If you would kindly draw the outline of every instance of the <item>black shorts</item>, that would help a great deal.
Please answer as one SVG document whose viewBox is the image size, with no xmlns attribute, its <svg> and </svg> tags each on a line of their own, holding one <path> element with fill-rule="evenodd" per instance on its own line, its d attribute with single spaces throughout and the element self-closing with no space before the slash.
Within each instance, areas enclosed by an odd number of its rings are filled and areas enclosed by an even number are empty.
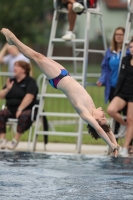
<svg viewBox="0 0 133 200">
<path fill-rule="evenodd" d="M 118 93 L 117 96 L 124 100 L 124 101 L 129 102 L 133 102 L 133 94 L 128 94 Z"/>
</svg>

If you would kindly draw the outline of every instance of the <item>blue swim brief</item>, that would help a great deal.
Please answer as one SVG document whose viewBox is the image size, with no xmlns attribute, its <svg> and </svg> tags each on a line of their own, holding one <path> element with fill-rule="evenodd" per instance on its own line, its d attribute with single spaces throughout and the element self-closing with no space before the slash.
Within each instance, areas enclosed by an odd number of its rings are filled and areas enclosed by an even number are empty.
<svg viewBox="0 0 133 200">
<path fill-rule="evenodd" d="M 69 72 L 65 69 L 61 69 L 61 73 L 59 74 L 60 75 L 54 78 L 49 80 L 50 85 L 55 88 L 57 89 L 57 85 L 62 78 L 64 78 L 64 77 L 69 75 Z"/>
</svg>

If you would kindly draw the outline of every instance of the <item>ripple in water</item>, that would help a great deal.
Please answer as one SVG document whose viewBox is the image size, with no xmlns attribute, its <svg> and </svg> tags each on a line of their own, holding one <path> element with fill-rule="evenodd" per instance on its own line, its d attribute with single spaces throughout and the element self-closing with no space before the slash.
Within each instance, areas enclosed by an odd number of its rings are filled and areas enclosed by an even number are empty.
<svg viewBox="0 0 133 200">
<path fill-rule="evenodd" d="M 42 200 L 106 200 L 128 200 L 133 199 L 133 157 L 125 158 L 116 158 L 108 156 L 102 156 L 76 155 L 58 155 L 24 152 L 0 152 L 0 200 L 29 200 L 33 199 Z"/>
</svg>

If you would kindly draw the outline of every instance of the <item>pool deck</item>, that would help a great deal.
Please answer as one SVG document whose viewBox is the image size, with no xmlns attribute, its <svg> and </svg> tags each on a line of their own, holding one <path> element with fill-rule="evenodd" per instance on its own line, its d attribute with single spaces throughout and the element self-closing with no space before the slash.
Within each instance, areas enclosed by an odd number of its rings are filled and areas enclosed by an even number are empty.
<svg viewBox="0 0 133 200">
<path fill-rule="evenodd" d="M 48 143 L 45 147 L 44 144 L 45 143 L 37 142 L 36 148 L 36 152 L 51 153 L 71 153 L 78 154 L 76 147 L 76 144 L 57 143 Z M 85 154 L 106 155 L 107 153 L 107 145 L 88 145 L 82 144 L 81 150 L 81 154 Z M 19 142 L 18 146 L 16 147 L 15 151 L 28 151 L 28 143 L 26 142 Z M 32 142 L 30 146 L 30 151 L 32 151 Z"/>
</svg>

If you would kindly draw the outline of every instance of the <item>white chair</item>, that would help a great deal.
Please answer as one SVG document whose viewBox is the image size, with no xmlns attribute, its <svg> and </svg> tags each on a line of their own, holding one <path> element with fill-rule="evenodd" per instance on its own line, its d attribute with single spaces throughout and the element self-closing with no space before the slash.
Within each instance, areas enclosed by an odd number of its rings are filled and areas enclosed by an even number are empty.
<svg viewBox="0 0 133 200">
<path fill-rule="evenodd" d="M 8 121 L 6 122 L 6 126 L 9 126 L 11 129 L 12 137 L 12 139 L 17 131 L 17 129 L 18 119 L 12 118 L 8 118 Z M 32 134 L 33 124 L 34 126 L 33 122 L 34 124 L 34 119 L 35 109 L 38 108 L 38 105 L 34 105 L 32 109 L 31 120 L 32 121 L 32 125 L 30 127 L 28 135 L 28 139 L 27 150 L 30 150 L 30 146 Z M 2 106 L 3 108 L 5 107 L 3 106 Z"/>
</svg>

